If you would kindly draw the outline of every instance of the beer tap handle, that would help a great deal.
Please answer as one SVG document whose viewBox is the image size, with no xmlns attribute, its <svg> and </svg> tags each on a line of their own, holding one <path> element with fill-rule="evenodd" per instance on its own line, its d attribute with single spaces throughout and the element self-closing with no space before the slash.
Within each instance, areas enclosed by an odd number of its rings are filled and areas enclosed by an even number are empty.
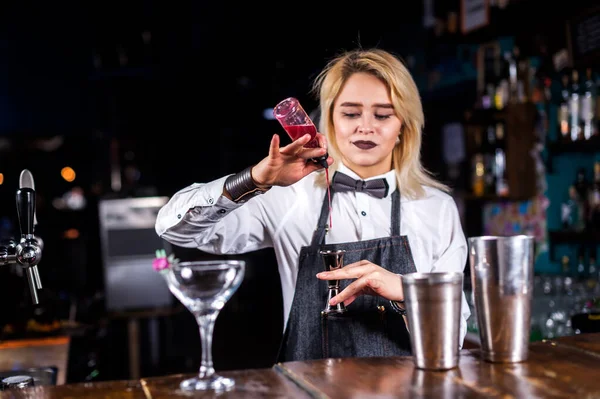
<svg viewBox="0 0 600 399">
<path fill-rule="evenodd" d="M 35 192 L 32 188 L 26 187 L 21 187 L 16 194 L 17 211 L 21 234 L 21 239 L 16 248 L 16 257 L 17 261 L 25 269 L 33 303 L 38 305 L 39 301 L 37 290 L 41 288 L 41 282 L 38 271 L 36 267 L 41 258 L 41 249 L 36 240 L 33 234 L 35 215 Z"/>
<path fill-rule="evenodd" d="M 28 188 L 32 189 L 35 194 L 35 184 L 34 179 L 32 173 L 27 169 L 23 169 L 19 177 L 19 188 Z M 33 224 L 32 235 L 34 232 L 34 230 L 38 223 L 37 220 L 35 202 L 33 208 Z"/>
<path fill-rule="evenodd" d="M 35 207 L 35 191 L 30 188 L 24 187 L 17 190 L 16 194 L 17 214 L 22 238 L 33 238 Z"/>
<path fill-rule="evenodd" d="M 33 190 L 35 197 L 35 186 L 34 179 L 32 173 L 28 169 L 24 169 L 21 173 L 19 179 L 19 188 L 28 188 Z M 42 285 L 37 264 L 32 266 L 31 267 L 37 289 L 42 289 Z M 32 207 L 33 213 L 33 222 L 32 227 L 31 234 L 35 234 L 35 229 L 38 223 L 37 221 L 35 201 Z M 36 240 L 40 250 L 43 250 L 43 242 L 40 237 L 35 236 L 35 241 Z"/>
</svg>

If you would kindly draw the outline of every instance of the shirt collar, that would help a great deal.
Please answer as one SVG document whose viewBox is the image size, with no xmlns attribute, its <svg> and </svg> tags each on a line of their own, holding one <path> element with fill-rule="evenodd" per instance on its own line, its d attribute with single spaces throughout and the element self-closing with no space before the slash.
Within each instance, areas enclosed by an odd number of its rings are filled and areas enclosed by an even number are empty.
<svg viewBox="0 0 600 399">
<path fill-rule="evenodd" d="M 397 188 L 396 173 L 394 168 L 384 174 L 364 179 L 366 181 L 375 179 L 382 178 L 386 179 L 389 187 L 388 193 L 386 197 L 393 193 Z M 346 174 L 356 180 L 362 180 L 359 176 L 349 168 L 340 162 L 337 170 L 342 173 Z"/>
</svg>

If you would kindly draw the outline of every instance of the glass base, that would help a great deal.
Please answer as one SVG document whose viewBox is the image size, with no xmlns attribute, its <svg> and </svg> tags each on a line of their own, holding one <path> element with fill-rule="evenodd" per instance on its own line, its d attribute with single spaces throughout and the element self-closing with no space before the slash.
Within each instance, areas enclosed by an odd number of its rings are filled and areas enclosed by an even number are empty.
<svg viewBox="0 0 600 399">
<path fill-rule="evenodd" d="M 185 380 L 180 383 L 180 388 L 184 391 L 202 391 L 213 390 L 219 392 L 232 390 L 235 385 L 235 381 L 230 378 L 220 376 L 215 374 L 211 377 L 206 379 L 201 379 L 197 377 L 192 378 Z"/>
</svg>

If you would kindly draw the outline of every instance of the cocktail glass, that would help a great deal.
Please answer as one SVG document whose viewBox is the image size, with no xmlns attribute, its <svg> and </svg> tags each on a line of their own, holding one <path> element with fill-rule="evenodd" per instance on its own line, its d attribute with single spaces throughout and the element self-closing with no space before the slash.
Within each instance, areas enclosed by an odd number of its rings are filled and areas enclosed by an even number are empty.
<svg viewBox="0 0 600 399">
<path fill-rule="evenodd" d="M 240 260 L 210 260 L 206 261 L 199 261 L 183 262 L 172 265 L 164 275 L 170 290 L 173 294 L 194 316 L 198 324 L 200 333 L 202 353 L 201 363 L 198 376 L 180 382 L 180 388 L 185 391 L 227 391 L 232 389 L 236 383 L 233 379 L 219 375 L 215 371 L 212 358 L 212 341 L 214 327 L 218 314 L 238 288 L 242 282 L 245 270 L 245 262 Z"/>
</svg>

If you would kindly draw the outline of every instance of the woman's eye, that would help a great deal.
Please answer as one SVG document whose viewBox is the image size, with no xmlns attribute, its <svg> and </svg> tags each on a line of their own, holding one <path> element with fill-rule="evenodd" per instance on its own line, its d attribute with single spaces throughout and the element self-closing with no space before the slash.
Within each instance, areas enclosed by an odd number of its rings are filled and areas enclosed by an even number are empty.
<svg viewBox="0 0 600 399">
<path fill-rule="evenodd" d="M 387 115 L 376 115 L 374 116 L 378 119 L 384 120 L 389 118 L 393 115 L 389 114 Z"/>
<path fill-rule="evenodd" d="M 357 113 L 343 113 L 343 116 L 351 118 L 355 118 L 359 116 L 359 114 Z"/>
</svg>

